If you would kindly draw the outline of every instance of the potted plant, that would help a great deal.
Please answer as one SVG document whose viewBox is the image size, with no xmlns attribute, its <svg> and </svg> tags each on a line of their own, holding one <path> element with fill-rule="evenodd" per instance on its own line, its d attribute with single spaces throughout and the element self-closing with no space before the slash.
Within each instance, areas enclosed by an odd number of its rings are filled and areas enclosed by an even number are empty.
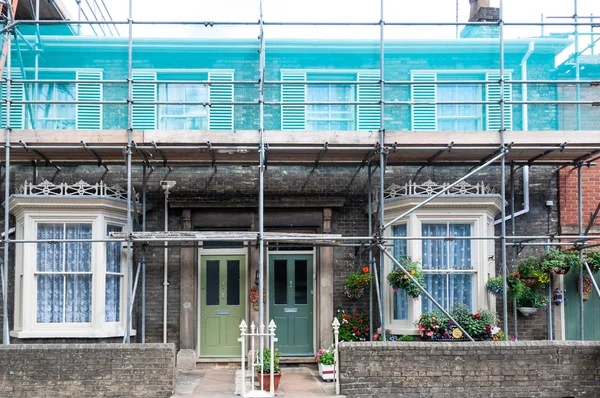
<svg viewBox="0 0 600 398">
<path fill-rule="evenodd" d="M 539 282 L 547 283 L 550 280 L 544 281 L 550 278 L 543 278 L 547 273 L 542 266 L 541 261 L 537 257 L 533 256 L 527 256 L 521 260 L 518 264 L 517 271 L 520 275 L 520 278 L 526 286 L 533 286 Z"/>
<path fill-rule="evenodd" d="M 600 250 L 595 250 L 591 251 L 585 252 L 585 259 L 592 273 L 592 274 L 596 274 L 600 269 Z"/>
<path fill-rule="evenodd" d="M 264 391 L 270 391 L 270 382 L 271 362 L 271 358 L 272 352 L 268 348 L 264 348 L 262 354 L 262 364 L 255 364 L 255 370 L 257 374 L 259 383 L 261 384 Z M 273 355 L 273 360 L 274 392 L 278 389 L 280 381 L 281 376 L 280 363 L 281 353 L 275 348 Z"/>
<path fill-rule="evenodd" d="M 399 268 L 389 273 L 387 278 L 390 285 L 395 292 L 402 288 L 410 297 L 417 298 L 421 295 L 421 291 L 413 281 Z M 409 257 L 401 257 L 398 261 L 403 267 L 422 287 L 425 283 L 424 277 L 419 262 L 411 260 Z"/>
<path fill-rule="evenodd" d="M 547 298 L 544 294 L 533 288 L 529 287 L 525 287 L 523 292 L 517 299 L 517 308 L 523 315 L 528 316 L 536 312 L 547 303 Z"/>
<path fill-rule="evenodd" d="M 344 290 L 344 294 L 348 297 L 352 299 L 356 299 L 360 298 L 363 294 L 365 289 L 369 284 L 372 279 L 372 277 L 369 271 L 369 267 L 364 267 L 361 272 L 354 272 L 350 273 L 347 279 L 343 282 Z"/>
<path fill-rule="evenodd" d="M 501 276 L 498 276 L 490 278 L 486 284 L 486 286 L 489 292 L 499 297 L 503 296 L 504 282 L 504 278 Z"/>
<path fill-rule="evenodd" d="M 314 359 L 318 362 L 319 373 L 322 379 L 326 381 L 333 380 L 335 376 L 335 367 L 334 350 L 333 346 L 329 349 L 320 349 Z"/>
<path fill-rule="evenodd" d="M 570 250 L 551 249 L 542 257 L 542 267 L 549 272 L 555 274 L 565 274 L 569 271 L 571 267 L 581 267 L 579 255 L 576 251 Z"/>
</svg>

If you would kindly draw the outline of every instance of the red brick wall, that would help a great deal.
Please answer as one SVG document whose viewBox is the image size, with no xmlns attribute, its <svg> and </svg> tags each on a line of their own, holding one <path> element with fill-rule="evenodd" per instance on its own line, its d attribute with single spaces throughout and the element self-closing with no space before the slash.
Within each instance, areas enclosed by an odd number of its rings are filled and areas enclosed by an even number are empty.
<svg viewBox="0 0 600 398">
<path fill-rule="evenodd" d="M 559 209 L 561 234 L 574 234 L 578 233 L 578 180 L 576 167 L 571 169 L 564 169 L 559 172 Z M 582 167 L 583 226 L 584 232 L 600 200 L 600 165 L 596 166 Z M 599 216 L 590 232 L 595 233 L 600 232 L 600 218 Z"/>
</svg>

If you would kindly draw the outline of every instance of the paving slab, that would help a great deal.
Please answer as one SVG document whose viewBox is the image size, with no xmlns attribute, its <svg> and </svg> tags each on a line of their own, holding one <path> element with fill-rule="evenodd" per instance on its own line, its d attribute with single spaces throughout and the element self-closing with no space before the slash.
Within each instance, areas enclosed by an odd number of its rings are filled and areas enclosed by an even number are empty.
<svg viewBox="0 0 600 398">
<path fill-rule="evenodd" d="M 185 371 L 179 370 L 176 375 L 175 390 L 172 398 L 229 397 L 240 397 L 242 388 L 242 375 L 240 370 L 197 370 Z M 335 383 L 322 381 L 317 370 L 306 367 L 284 367 L 282 371 L 282 375 L 279 389 L 275 392 L 275 397 L 288 398 L 313 397 L 326 397 L 335 396 Z M 250 374 L 244 381 L 247 392 L 252 389 Z M 256 378 L 254 378 L 255 384 L 255 389 L 259 389 Z"/>
</svg>

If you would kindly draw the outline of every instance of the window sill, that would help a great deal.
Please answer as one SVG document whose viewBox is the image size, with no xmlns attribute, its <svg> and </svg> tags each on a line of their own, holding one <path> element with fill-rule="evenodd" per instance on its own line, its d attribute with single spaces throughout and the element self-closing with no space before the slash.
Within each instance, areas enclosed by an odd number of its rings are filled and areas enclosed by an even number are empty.
<svg viewBox="0 0 600 398">
<path fill-rule="evenodd" d="M 123 337 L 125 333 L 125 330 L 112 331 L 90 330 L 82 330 L 56 329 L 54 330 L 46 330 L 22 331 L 14 330 L 9 333 L 11 337 L 22 339 L 35 338 L 102 338 Z M 135 337 L 136 331 L 131 329 L 130 335 Z"/>
</svg>

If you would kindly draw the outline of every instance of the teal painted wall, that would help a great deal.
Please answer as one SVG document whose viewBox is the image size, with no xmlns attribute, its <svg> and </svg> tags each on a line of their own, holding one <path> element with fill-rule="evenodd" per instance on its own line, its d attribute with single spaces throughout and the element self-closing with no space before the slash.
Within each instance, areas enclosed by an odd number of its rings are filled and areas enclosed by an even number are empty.
<svg viewBox="0 0 600 398">
<path fill-rule="evenodd" d="M 233 69 L 235 80 L 257 81 L 259 61 L 256 41 L 200 41 L 174 39 L 170 42 L 154 40 L 136 40 L 133 52 L 133 69 L 171 69 L 175 70 L 196 69 Z M 481 80 L 485 79 L 485 70 L 499 70 L 498 42 L 487 40 L 462 39 L 443 42 L 394 42 L 386 45 L 385 67 L 385 80 L 410 80 L 412 70 L 476 71 L 482 73 Z M 266 80 L 280 80 L 281 69 L 312 69 L 333 72 L 341 70 L 379 70 L 379 43 L 353 42 L 317 42 L 311 43 L 274 41 L 267 42 L 266 61 Z M 99 38 L 44 36 L 44 50 L 40 57 L 39 68 L 101 68 L 105 79 L 127 79 L 127 41 L 122 38 Z M 533 79 L 555 79 L 554 64 L 555 54 L 569 44 L 563 39 L 540 39 L 542 43 L 538 44 L 528 63 L 528 78 Z M 559 126 L 557 105 L 529 105 L 529 130 L 556 130 Z M 389 130 L 411 130 L 411 105 L 386 105 L 384 125 Z M 520 79 L 521 73 L 520 62 L 528 47 L 528 42 L 522 41 L 506 42 L 505 69 L 512 72 L 512 79 Z M 123 129 L 127 127 L 127 106 L 123 105 L 103 105 L 103 129 Z M 234 113 L 234 129 L 258 129 L 258 105 L 236 105 Z M 559 99 L 555 85 L 531 85 L 529 89 L 529 99 L 552 101 Z M 385 101 L 411 101 L 411 91 L 408 85 L 388 85 L 385 90 Z M 108 84 L 104 85 L 104 101 L 124 101 L 127 97 L 127 84 Z M 237 85 L 234 92 L 235 101 L 256 102 L 258 98 L 258 85 Z M 266 105 L 265 110 L 265 129 L 281 129 L 281 106 Z M 26 50 L 21 52 L 23 64 L 31 78 L 34 62 L 34 52 Z M 266 86 L 265 101 L 280 101 L 280 86 Z M 513 105 L 513 130 L 522 129 L 521 105 Z M 521 85 L 512 84 L 513 100 L 521 100 Z M 12 68 L 20 68 L 20 62 L 15 51 L 13 57 Z"/>
</svg>

